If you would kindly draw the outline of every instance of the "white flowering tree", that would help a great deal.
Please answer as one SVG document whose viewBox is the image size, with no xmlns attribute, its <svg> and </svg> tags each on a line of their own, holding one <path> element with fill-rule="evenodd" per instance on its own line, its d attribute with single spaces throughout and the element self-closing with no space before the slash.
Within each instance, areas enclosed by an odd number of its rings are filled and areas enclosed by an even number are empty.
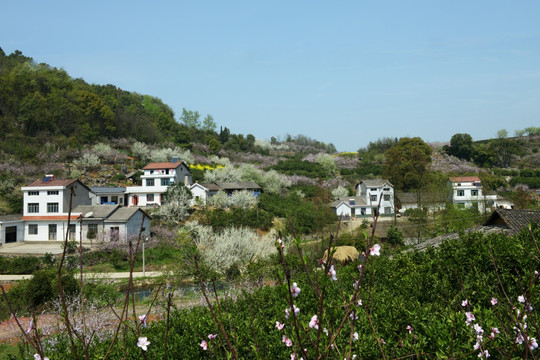
<svg viewBox="0 0 540 360">
<path fill-rule="evenodd" d="M 190 203 L 192 195 L 188 188 L 183 184 L 176 184 L 169 187 L 167 191 L 163 196 L 164 204 L 154 212 L 153 211 L 152 215 L 161 219 L 168 223 L 177 223 L 183 221 L 189 217 Z"/>
<path fill-rule="evenodd" d="M 173 157 L 177 157 L 179 161 L 183 161 L 185 163 L 189 164 L 193 164 L 194 160 L 193 156 L 189 150 L 184 150 L 180 148 L 176 147 L 174 148 L 165 148 L 155 151 L 150 154 L 150 160 L 153 162 L 170 162 Z"/>
<path fill-rule="evenodd" d="M 349 195 L 349 191 L 344 187 L 342 186 L 338 186 L 338 187 L 331 191 L 332 195 L 334 199 L 335 200 L 340 198 L 345 197 Z"/>
<path fill-rule="evenodd" d="M 214 232 L 211 227 L 198 224 L 197 222 L 187 222 L 181 230 L 191 236 L 204 262 L 216 272 L 223 273 L 233 265 L 242 267 L 254 260 L 258 258 L 264 258 L 277 251 L 274 245 L 275 239 L 274 233 L 266 236 L 259 236 L 255 230 L 243 227 L 235 228 L 226 228 L 218 232 Z"/>
</svg>

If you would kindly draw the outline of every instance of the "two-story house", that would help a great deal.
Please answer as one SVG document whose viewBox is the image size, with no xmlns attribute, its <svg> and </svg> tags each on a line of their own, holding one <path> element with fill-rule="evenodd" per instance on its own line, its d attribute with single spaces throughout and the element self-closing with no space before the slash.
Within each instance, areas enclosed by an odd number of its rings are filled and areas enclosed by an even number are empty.
<svg viewBox="0 0 540 360">
<path fill-rule="evenodd" d="M 371 180 L 363 180 L 355 186 L 356 196 L 352 197 L 344 197 L 336 200 L 331 205 L 335 210 L 337 215 L 347 218 L 352 217 L 369 217 L 381 215 L 386 216 L 394 215 L 394 190 L 393 186 L 388 180 L 380 179 L 375 179 Z"/>
<path fill-rule="evenodd" d="M 24 223 L 24 241 L 53 240 L 64 241 L 67 232 L 70 240 L 75 240 L 76 233 L 78 233 L 80 224 L 76 221 L 81 214 L 73 212 L 71 214 L 71 219 L 68 233 L 68 216 L 70 205 L 72 209 L 79 205 L 90 205 L 91 201 L 90 194 L 91 190 L 85 185 L 77 179 L 71 180 L 65 180 L 55 179 L 53 175 L 47 175 L 41 180 L 37 180 L 25 187 L 22 186 L 24 207 L 22 219 Z"/>
<path fill-rule="evenodd" d="M 143 168 L 144 173 L 141 177 L 142 182 L 142 186 L 132 186 L 126 187 L 127 202 L 126 206 L 150 206 L 154 205 L 158 206 L 162 204 L 162 197 L 170 185 L 175 184 L 182 183 L 188 186 L 192 184 L 192 177 L 190 169 L 184 162 L 180 162 L 175 159 L 172 162 L 150 163 Z"/>
<path fill-rule="evenodd" d="M 490 194 L 484 193 L 480 178 L 476 176 L 464 176 L 462 177 L 453 177 L 449 178 L 447 184 L 449 196 L 449 201 L 460 208 L 464 208 L 477 207 L 479 211 L 483 212 L 497 206 L 497 202 L 498 198 L 496 194 Z"/>
</svg>

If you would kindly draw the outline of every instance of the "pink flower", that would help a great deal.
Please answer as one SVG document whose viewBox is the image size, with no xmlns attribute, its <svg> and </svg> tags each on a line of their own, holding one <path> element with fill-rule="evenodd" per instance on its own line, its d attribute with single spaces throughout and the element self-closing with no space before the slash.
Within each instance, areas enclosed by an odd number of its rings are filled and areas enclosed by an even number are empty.
<svg viewBox="0 0 540 360">
<path fill-rule="evenodd" d="M 147 337 L 139 337 L 138 340 L 137 346 L 141 348 L 144 352 L 145 351 L 147 350 L 147 346 L 151 343 L 148 341 L 147 342 Z"/>
<path fill-rule="evenodd" d="M 36 353 L 35 355 L 34 353 L 34 359 L 36 360 L 49 360 L 49 358 L 47 357 L 45 357 L 42 359 L 40 355 Z"/>
<path fill-rule="evenodd" d="M 359 299 L 357 302 L 357 306 L 361 306 L 363 303 L 362 304 L 362 299 Z"/>
<path fill-rule="evenodd" d="M 217 334 L 209 334 L 208 337 L 209 340 L 212 340 L 216 338 L 217 336 Z"/>
<path fill-rule="evenodd" d="M 202 346 L 203 350 L 207 350 L 208 346 L 208 343 L 204 340 L 202 340 L 200 346 L 201 348 Z"/>
<path fill-rule="evenodd" d="M 474 324 L 473 327 L 476 333 L 479 335 L 483 334 L 484 331 L 480 325 L 476 324 Z"/>
<path fill-rule="evenodd" d="M 529 341 L 529 347 L 530 351 L 532 351 L 536 349 L 537 347 L 538 349 L 538 344 L 535 338 L 530 338 Z"/>
<path fill-rule="evenodd" d="M 381 246 L 379 244 L 375 244 L 374 246 L 370 248 L 370 255 L 373 256 L 380 256 L 380 252 Z"/>
<path fill-rule="evenodd" d="M 284 334 L 281 341 L 286 344 L 287 348 L 288 347 L 292 346 L 292 340 L 287 338 Z"/>
<path fill-rule="evenodd" d="M 524 340 L 524 338 L 522 334 L 520 332 L 516 338 L 515 343 L 520 344 L 522 344 Z"/>
<path fill-rule="evenodd" d="M 412 326 L 409 325 L 405 328 L 408 330 L 409 334 L 411 334 L 413 330 Z"/>
<path fill-rule="evenodd" d="M 302 290 L 298 287 L 296 282 L 294 282 L 291 288 L 291 292 L 295 298 L 296 297 L 297 297 L 301 291 Z"/>
<path fill-rule="evenodd" d="M 300 311 L 300 309 L 294 305 L 293 306 L 294 314 L 297 316 Z M 286 318 L 288 319 L 290 315 L 290 309 L 288 308 L 286 309 L 285 310 Z"/>
<path fill-rule="evenodd" d="M 318 329 L 319 327 L 319 322 L 317 318 L 317 315 L 314 315 L 309 323 L 309 327 L 312 328 Z"/>
<path fill-rule="evenodd" d="M 363 271 L 362 270 L 362 264 L 361 264 L 357 266 L 359 267 L 358 268 L 359 272 Z"/>
<path fill-rule="evenodd" d="M 463 300 L 461 304 L 463 306 L 461 307 L 466 307 L 468 304 L 468 300 L 466 299 L 464 300 Z"/>
<path fill-rule="evenodd" d="M 484 350 L 484 351 L 479 353 L 478 356 L 480 358 L 485 357 L 483 358 L 487 358 L 486 359 L 490 357 L 490 355 L 488 351 L 489 350 Z"/>
<path fill-rule="evenodd" d="M 493 306 L 497 304 L 498 303 L 498 299 L 494 297 L 492 297 L 491 302 L 491 303 Z"/>
<path fill-rule="evenodd" d="M 466 317 L 466 324 L 468 325 L 473 321 L 475 320 L 475 316 L 470 312 L 467 312 L 465 313 Z"/>
<path fill-rule="evenodd" d="M 284 328 L 284 324 L 283 324 L 278 321 L 276 321 L 276 327 L 278 330 L 282 330 Z"/>
<path fill-rule="evenodd" d="M 522 295 L 521 294 L 518 298 L 518 302 L 523 303 L 525 302 L 525 297 Z"/>
<path fill-rule="evenodd" d="M 325 328 L 323 328 L 323 331 L 326 335 L 327 337 L 329 333 L 327 329 Z"/>
<path fill-rule="evenodd" d="M 355 320 L 359 318 L 358 317 L 355 313 L 356 312 L 352 311 L 349 316 L 351 319 L 351 320 Z"/>
<path fill-rule="evenodd" d="M 281 239 L 278 239 L 277 241 L 279 245 L 281 248 L 282 249 L 284 249 L 284 247 L 283 243 Z"/>
<path fill-rule="evenodd" d="M 337 279 L 336 272 L 334 268 L 334 265 L 331 265 L 328 275 L 331 277 L 331 280 L 336 281 Z"/>
<path fill-rule="evenodd" d="M 139 318 L 140 322 L 141 322 L 143 327 L 146 328 L 147 326 L 147 316 L 145 313 L 144 315 L 140 315 Z"/>
<path fill-rule="evenodd" d="M 354 332 L 353 335 L 353 341 L 357 341 L 359 338 L 358 332 Z"/>
</svg>

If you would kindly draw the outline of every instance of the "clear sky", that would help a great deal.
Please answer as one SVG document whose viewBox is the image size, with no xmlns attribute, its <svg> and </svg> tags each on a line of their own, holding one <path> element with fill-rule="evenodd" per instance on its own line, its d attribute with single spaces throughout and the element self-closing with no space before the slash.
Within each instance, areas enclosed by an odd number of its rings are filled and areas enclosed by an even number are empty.
<svg viewBox="0 0 540 360">
<path fill-rule="evenodd" d="M 506 128 L 512 136 L 516 129 L 540 125 L 540 0 L 509 1 L 412 1 L 154 1 L 45 1 L 3 0 L 0 9 L 0 46 L 8 54 L 17 49 L 38 62 L 64 69 L 73 77 L 97 84 L 113 84 L 123 89 L 160 98 L 174 110 L 177 118 L 184 108 L 213 116 L 219 126 L 226 126 L 234 133 L 252 134 L 261 139 L 301 134 L 335 145 L 340 151 L 354 151 L 381 137 L 421 136 L 425 141 L 448 141 L 454 133 L 467 132 L 476 140 L 494 137 L 499 129 Z"/>
</svg>

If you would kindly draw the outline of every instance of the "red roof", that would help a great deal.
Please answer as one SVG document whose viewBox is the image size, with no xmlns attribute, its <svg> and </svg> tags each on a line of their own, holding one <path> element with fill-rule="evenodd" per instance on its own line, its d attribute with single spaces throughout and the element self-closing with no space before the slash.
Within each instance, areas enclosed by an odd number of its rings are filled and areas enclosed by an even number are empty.
<svg viewBox="0 0 540 360">
<path fill-rule="evenodd" d="M 450 180 L 452 182 L 481 182 L 480 178 L 476 176 L 466 176 L 464 177 L 451 177 Z"/>
<path fill-rule="evenodd" d="M 47 182 L 42 182 L 42 180 L 37 180 L 27 186 L 28 187 L 49 186 L 68 186 L 77 181 L 79 180 L 75 179 L 71 179 L 63 180 L 57 179 L 53 179 Z"/>
<path fill-rule="evenodd" d="M 184 162 L 178 162 L 174 163 L 170 162 L 161 162 L 159 163 L 151 163 L 147 165 L 142 169 L 144 170 L 148 170 L 167 169 L 174 169 L 180 166 Z"/>
</svg>

